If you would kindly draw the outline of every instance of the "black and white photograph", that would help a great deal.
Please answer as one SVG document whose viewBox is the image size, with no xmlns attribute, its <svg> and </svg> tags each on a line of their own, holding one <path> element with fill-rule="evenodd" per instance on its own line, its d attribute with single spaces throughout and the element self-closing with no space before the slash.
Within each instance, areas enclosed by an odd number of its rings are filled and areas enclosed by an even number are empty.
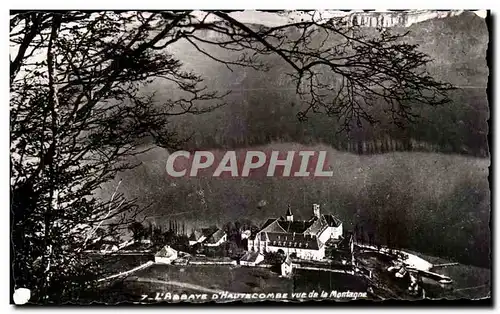
<svg viewBox="0 0 500 314">
<path fill-rule="evenodd" d="M 491 108 L 491 12 L 487 10 L 332 10 L 168 10 L 161 10 L 10 10 L 9 48 L 10 228 L 10 303 L 17 305 L 165 305 L 190 303 L 255 305 L 261 303 L 383 304 L 389 302 L 491 301 L 492 275 Z"/>
</svg>

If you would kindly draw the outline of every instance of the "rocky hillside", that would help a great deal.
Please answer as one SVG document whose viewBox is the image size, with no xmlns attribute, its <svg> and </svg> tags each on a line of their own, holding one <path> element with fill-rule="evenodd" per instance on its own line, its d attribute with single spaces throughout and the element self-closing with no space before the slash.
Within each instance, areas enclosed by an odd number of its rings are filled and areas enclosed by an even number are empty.
<svg viewBox="0 0 500 314">
<path fill-rule="evenodd" d="M 374 28 L 387 27 L 406 27 L 429 20 L 448 18 L 450 17 L 459 16 L 464 13 L 468 14 L 472 13 L 477 15 L 476 13 L 470 12 L 466 12 L 462 10 L 440 11 L 423 10 L 399 11 L 390 10 L 380 11 L 369 11 L 367 10 L 362 12 L 350 12 L 345 15 L 341 14 L 338 14 L 339 17 L 346 18 L 349 22 L 350 25 L 355 25 L 363 27 L 370 27 Z"/>
</svg>

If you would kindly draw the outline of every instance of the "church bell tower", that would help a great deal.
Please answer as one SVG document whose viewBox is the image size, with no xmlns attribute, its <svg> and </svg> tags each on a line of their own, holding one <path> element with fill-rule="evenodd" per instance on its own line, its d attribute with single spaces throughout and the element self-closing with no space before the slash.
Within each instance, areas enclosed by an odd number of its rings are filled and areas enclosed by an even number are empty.
<svg viewBox="0 0 500 314">
<path fill-rule="evenodd" d="M 291 212 L 291 208 L 289 204 L 288 207 L 286 215 L 286 221 L 293 221 L 293 214 Z"/>
</svg>

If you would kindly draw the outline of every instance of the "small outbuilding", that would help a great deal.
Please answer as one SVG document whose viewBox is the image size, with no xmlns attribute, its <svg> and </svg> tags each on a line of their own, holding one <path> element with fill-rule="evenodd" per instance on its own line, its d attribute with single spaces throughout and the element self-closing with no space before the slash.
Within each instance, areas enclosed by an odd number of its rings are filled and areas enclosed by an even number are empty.
<svg viewBox="0 0 500 314">
<path fill-rule="evenodd" d="M 245 253 L 240 259 L 239 261 L 240 265 L 247 266 L 256 266 L 256 265 L 264 260 L 264 255 L 258 252 L 250 252 L 252 251 Z"/>
<path fill-rule="evenodd" d="M 178 252 L 174 249 L 167 245 L 165 245 L 162 249 L 155 254 L 155 263 L 170 264 L 176 259 L 178 258 Z"/>
</svg>

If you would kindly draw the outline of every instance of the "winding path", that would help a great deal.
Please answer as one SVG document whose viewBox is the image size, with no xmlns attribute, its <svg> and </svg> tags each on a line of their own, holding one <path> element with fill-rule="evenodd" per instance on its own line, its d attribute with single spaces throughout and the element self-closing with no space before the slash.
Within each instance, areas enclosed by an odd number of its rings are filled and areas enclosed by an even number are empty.
<svg viewBox="0 0 500 314">
<path fill-rule="evenodd" d="M 120 277 L 125 276 L 142 269 L 152 266 L 154 263 L 153 261 L 149 261 L 145 263 L 129 270 L 119 273 L 103 278 L 99 279 L 98 282 L 106 281 L 109 280 Z"/>
</svg>

